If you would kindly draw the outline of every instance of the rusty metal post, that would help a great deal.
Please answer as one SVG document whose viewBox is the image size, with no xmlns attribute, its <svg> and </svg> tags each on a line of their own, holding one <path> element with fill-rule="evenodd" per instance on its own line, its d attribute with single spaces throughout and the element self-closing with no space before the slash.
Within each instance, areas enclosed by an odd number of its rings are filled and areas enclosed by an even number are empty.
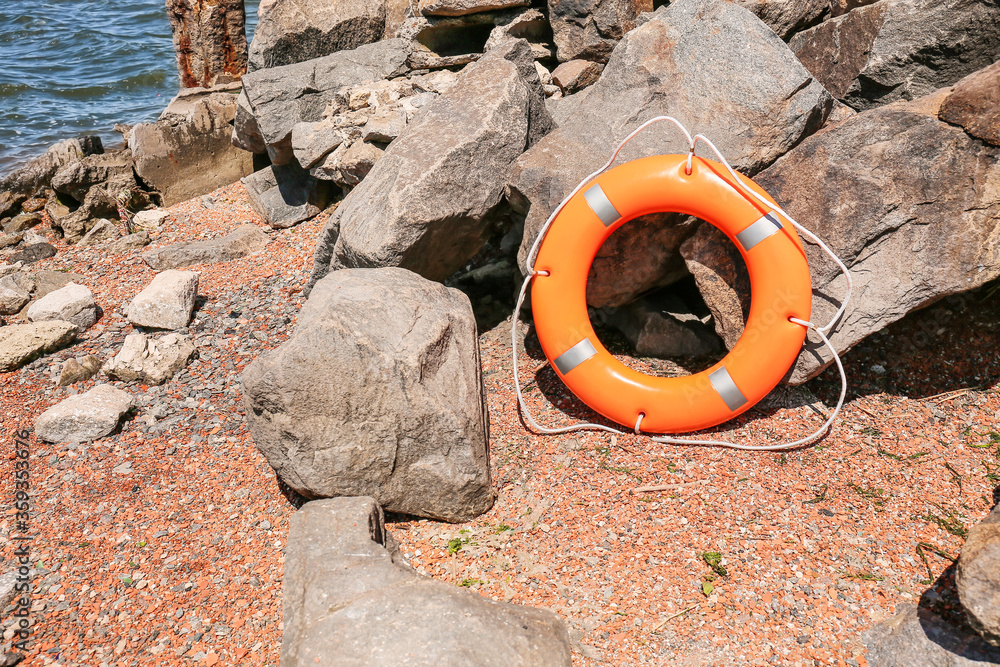
<svg viewBox="0 0 1000 667">
<path fill-rule="evenodd" d="M 166 7 L 172 31 L 178 69 L 182 87 L 211 87 L 215 85 L 239 80 L 246 71 L 247 63 L 247 44 L 245 32 L 245 10 L 243 0 L 166 0 Z"/>
</svg>

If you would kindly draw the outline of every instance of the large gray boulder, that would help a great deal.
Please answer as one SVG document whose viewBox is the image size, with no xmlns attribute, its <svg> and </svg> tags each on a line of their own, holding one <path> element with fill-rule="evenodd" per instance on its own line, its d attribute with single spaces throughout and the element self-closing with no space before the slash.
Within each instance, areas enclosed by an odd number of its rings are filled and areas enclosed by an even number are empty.
<svg viewBox="0 0 1000 667">
<path fill-rule="evenodd" d="M 406 62 L 414 47 L 408 40 L 392 39 L 290 65 L 265 69 L 249 73 L 242 78 L 243 88 L 236 115 L 233 140 L 235 144 L 258 152 L 263 147 L 275 165 L 284 165 L 294 159 L 291 143 L 292 128 L 299 122 L 314 122 L 321 119 L 328 103 L 336 91 L 345 86 L 400 76 L 410 70 Z"/>
<path fill-rule="evenodd" d="M 47 353 L 52 352 L 74 341 L 78 330 L 76 324 L 59 321 L 46 321 L 26 324 L 10 325 L 0 327 L 0 372 L 10 372 Z"/>
<path fill-rule="evenodd" d="M 857 110 L 863 110 L 900 100 L 907 100 L 926 95 L 1000 59 L 1000 4 L 992 0 L 881 0 L 873 4 L 858 8 L 794 36 L 789 44 L 806 67 L 835 97 Z"/>
<path fill-rule="evenodd" d="M 132 325 L 150 328 L 176 330 L 187 326 L 190 321 L 197 296 L 199 273 L 191 271 L 183 271 L 170 269 L 157 274 L 154 278 L 130 303 L 126 312 L 126 317 Z"/>
<path fill-rule="evenodd" d="M 193 265 L 226 262 L 261 252 L 266 246 L 269 237 L 255 224 L 243 224 L 225 236 L 207 240 L 173 244 L 148 250 L 142 253 L 142 258 L 151 269 L 158 271 L 181 268 Z"/>
<path fill-rule="evenodd" d="M 27 318 L 34 322 L 57 320 L 70 322 L 76 325 L 80 331 L 86 330 L 98 320 L 98 308 L 91 290 L 84 286 L 71 282 L 65 286 L 55 290 L 36 300 L 27 310 Z"/>
<path fill-rule="evenodd" d="M 280 667 L 381 667 L 385 665 L 475 665 L 479 667 L 569 667 L 572 661 L 566 624 L 551 611 L 487 600 L 468 590 L 417 574 L 400 559 L 392 537 L 385 530 L 382 511 L 372 498 L 354 497 L 310 502 L 292 516 L 286 552 L 283 586 L 284 627 Z"/>
<path fill-rule="evenodd" d="M 162 196 L 162 206 L 167 207 L 207 193 L 236 181 L 254 171 L 252 154 L 234 147 L 231 140 L 236 110 L 236 95 L 227 93 L 212 93 L 200 91 L 195 100 L 185 99 L 192 104 L 186 114 L 169 114 L 154 123 L 139 123 L 132 128 L 128 136 L 128 144 L 133 154 L 135 169 L 143 181 L 160 192 Z M 184 97 L 192 98 L 190 92 Z"/>
<path fill-rule="evenodd" d="M 981 523 L 970 529 L 959 559 L 956 571 L 956 584 L 962 606 L 971 625 L 993 646 L 1000 647 L 1000 507 L 996 507 Z"/>
<path fill-rule="evenodd" d="M 798 221 L 818 235 L 853 270 L 855 286 L 850 307 L 830 339 L 840 352 L 907 314 L 948 295 L 978 287 L 1000 275 L 1000 150 L 969 137 L 962 129 L 938 120 L 938 107 L 947 90 L 936 95 L 860 113 L 808 139 L 755 179 Z M 845 283 L 836 267 L 817 246 L 805 242 L 814 291 L 812 321 L 825 324 L 834 313 L 845 293 Z M 816 375 L 833 360 L 822 343 L 810 338 L 794 369 L 790 382 L 801 383 Z"/>
<path fill-rule="evenodd" d="M 249 53 L 249 70 L 254 71 L 297 63 L 331 54 L 338 51 L 349 50 L 382 39 L 386 17 L 386 0 L 277 0 L 262 4 Z"/>
<path fill-rule="evenodd" d="M 991 667 L 1000 663 L 1000 650 L 990 645 L 969 629 L 949 622 L 932 609 L 924 605 L 916 606 L 907 604 L 900 606 L 901 610 L 893 617 L 879 624 L 862 635 L 862 641 L 868 649 L 866 656 L 868 667 Z"/>
<path fill-rule="evenodd" d="M 258 446 L 283 481 L 307 498 L 371 494 L 388 510 L 449 521 L 467 521 L 491 508 L 494 499 L 488 456 L 488 421 L 483 392 L 474 314 L 466 295 L 398 268 L 338 271 L 316 284 L 301 313 L 293 336 L 280 347 L 257 358 L 244 371 L 242 385 L 250 430 Z"/>
<path fill-rule="evenodd" d="M 644 121 L 658 115 L 674 115 L 692 131 L 707 135 L 736 168 L 750 175 L 768 165 L 822 125 L 832 106 L 832 98 L 810 75 L 773 31 L 747 10 L 722 0 L 680 0 L 652 14 L 645 24 L 628 34 L 617 46 L 599 81 L 566 101 L 556 129 L 516 161 L 508 188 L 511 205 L 527 217 L 519 258 L 520 265 L 549 214 L 579 181 L 602 165 L 622 139 Z M 682 227 L 649 217 L 624 225 L 602 248 L 587 288 L 590 305 L 606 307 L 629 302 L 642 293 L 686 275 L 677 248 L 695 230 L 693 225 Z M 670 124 L 660 124 L 637 136 L 619 157 L 619 161 L 656 154 L 687 152 L 683 136 Z"/>
<path fill-rule="evenodd" d="M 86 442 L 96 440 L 109 434 L 115 429 L 121 419 L 133 405 L 133 400 L 129 393 L 105 384 L 96 386 L 85 393 L 74 395 L 49 408 L 38 417 L 35 424 L 35 432 L 38 439 L 52 443 Z"/>
<path fill-rule="evenodd" d="M 455 83 L 425 109 L 388 148 L 364 180 L 343 201 L 322 232 L 316 248 L 312 282 L 336 268 L 402 266 L 433 280 L 444 280 L 478 252 L 497 228 L 496 210 L 501 201 L 511 165 L 535 137 L 544 133 L 550 126 L 528 42 L 513 39 L 463 70 Z"/>
<path fill-rule="evenodd" d="M 59 169 L 70 163 L 90 155 L 104 153 L 101 139 L 97 136 L 85 136 L 59 142 L 50 147 L 45 153 L 33 159 L 23 166 L 0 179 L 0 192 L 10 192 L 26 195 L 31 195 L 43 188 L 49 186 L 53 177 Z"/>
</svg>

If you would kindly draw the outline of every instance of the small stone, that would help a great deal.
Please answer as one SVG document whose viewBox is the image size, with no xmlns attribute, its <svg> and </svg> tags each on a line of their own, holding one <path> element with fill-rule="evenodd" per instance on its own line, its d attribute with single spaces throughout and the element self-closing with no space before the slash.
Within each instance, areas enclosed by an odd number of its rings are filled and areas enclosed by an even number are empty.
<svg viewBox="0 0 1000 667">
<path fill-rule="evenodd" d="M 97 306 L 92 292 L 84 286 L 72 282 L 63 287 L 53 291 L 35 302 L 28 308 L 27 316 L 30 321 L 36 322 L 54 320 L 59 320 L 71 322 L 77 325 L 82 332 L 94 324 L 97 319 Z"/>
<path fill-rule="evenodd" d="M 0 315 L 13 315 L 19 313 L 24 306 L 29 302 L 30 296 L 28 292 L 23 289 L 14 275 L 5 275 L 0 280 Z"/>
<path fill-rule="evenodd" d="M 552 81 L 566 94 L 571 94 L 596 82 L 604 68 L 603 64 L 586 60 L 572 60 L 561 64 L 552 72 Z"/>
<path fill-rule="evenodd" d="M 26 213 L 34 213 L 42 210 L 45 206 L 47 199 L 40 197 L 26 200 L 21 206 L 22 211 Z"/>
<path fill-rule="evenodd" d="M 252 224 L 244 224 L 226 236 L 209 240 L 175 244 L 142 252 L 142 259 L 154 270 L 159 270 L 185 267 L 197 264 L 226 262 L 257 253 L 264 249 L 268 241 L 266 234 L 257 226 Z"/>
<path fill-rule="evenodd" d="M 99 370 L 101 365 L 99 359 L 91 354 L 86 356 L 69 359 L 63 364 L 57 386 L 67 386 L 78 382 L 87 380 L 96 375 Z"/>
<path fill-rule="evenodd" d="M 148 245 L 150 241 L 149 233 L 144 230 L 126 235 L 105 244 L 102 248 L 108 254 L 119 254 Z"/>
<path fill-rule="evenodd" d="M 137 212 L 133 218 L 133 224 L 143 229 L 150 231 L 158 231 L 161 226 L 169 216 L 166 211 L 159 209 L 150 209 Z"/>
<path fill-rule="evenodd" d="M 148 385 L 158 385 L 164 383 L 185 367 L 196 352 L 194 345 L 184 336 L 174 333 L 167 334 L 156 339 L 151 339 L 142 333 L 133 333 L 126 337 L 122 350 L 110 361 L 105 365 L 104 372 L 110 377 L 126 382 L 138 381 Z"/>
<path fill-rule="evenodd" d="M 203 195 L 200 200 L 202 207 L 211 210 L 213 210 L 217 208 L 215 201 L 211 196 L 207 195 Z"/>
<path fill-rule="evenodd" d="M 36 436 L 41 440 L 54 443 L 71 442 L 84 442 L 98 439 L 112 432 L 117 426 L 123 415 L 132 407 L 133 401 L 130 395 L 109 385 L 98 385 L 86 393 L 72 396 L 50 408 L 40 415 L 35 424 Z"/>
<path fill-rule="evenodd" d="M 87 246 L 118 238 L 120 235 L 120 229 L 109 220 L 105 219 L 99 219 L 96 223 L 84 236 L 77 244 L 79 246 Z"/>
<path fill-rule="evenodd" d="M 130 304 L 127 309 L 127 318 L 133 325 L 161 329 L 177 329 L 187 326 L 191 318 L 197 294 L 199 276 L 198 272 L 171 270 L 167 270 L 158 274 L 153 280 Z"/>
<path fill-rule="evenodd" d="M 25 213 L 12 218 L 4 227 L 5 233 L 13 233 L 22 232 L 35 226 L 42 222 L 42 216 L 37 213 Z"/>
<path fill-rule="evenodd" d="M 76 337 L 77 327 L 74 323 L 58 321 L 48 321 L 0 327 L 0 372 L 13 371 L 45 353 L 51 352 L 71 342 Z"/>
<path fill-rule="evenodd" d="M 8 260 L 10 263 L 23 262 L 27 264 L 32 264 L 41 260 L 53 257 L 56 253 L 56 248 L 50 244 L 46 243 L 35 243 L 37 244 L 26 245 L 21 251 L 11 255 Z"/>
<path fill-rule="evenodd" d="M 6 234 L 0 235 L 0 249 L 8 247 L 15 246 L 23 241 L 24 235 L 23 233 L 15 233 L 13 234 Z"/>
</svg>

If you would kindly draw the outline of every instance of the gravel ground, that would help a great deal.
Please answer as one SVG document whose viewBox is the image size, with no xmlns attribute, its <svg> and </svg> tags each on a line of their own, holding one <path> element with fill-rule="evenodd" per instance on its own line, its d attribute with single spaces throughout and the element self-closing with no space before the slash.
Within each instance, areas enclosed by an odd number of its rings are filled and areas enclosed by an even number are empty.
<svg viewBox="0 0 1000 667">
<path fill-rule="evenodd" d="M 788 453 L 751 453 L 659 445 L 644 438 L 591 433 L 541 437 L 529 433 L 517 414 L 510 368 L 509 332 L 503 325 L 481 336 L 498 502 L 491 512 L 463 526 L 394 516 L 390 528 L 417 569 L 492 598 L 551 608 L 568 619 L 578 665 L 864 665 L 860 634 L 904 603 L 916 602 L 962 547 L 964 532 L 989 512 L 1000 476 L 1000 358 L 1000 296 L 988 288 L 923 309 L 859 345 L 846 359 L 851 387 L 841 423 L 820 445 Z M 188 330 L 200 357 L 162 388 L 118 383 L 135 396 L 138 408 L 118 433 L 86 446 L 51 446 L 31 438 L 32 558 L 37 570 L 29 665 L 276 665 L 280 646 L 282 554 L 293 504 L 248 435 L 239 394 L 239 374 L 255 356 L 284 342 L 298 312 L 321 217 L 275 234 L 265 253 L 226 264 L 203 265 L 196 316 Z M 95 385 L 95 379 L 63 389 L 54 386 L 62 360 L 91 353 L 107 361 L 132 329 L 121 314 L 125 304 L 154 277 L 135 252 L 114 257 L 57 243 L 60 253 L 35 267 L 82 272 L 105 314 L 78 344 L 1 377 L 3 494 L 13 496 L 14 435 L 51 404 Z M 760 445 L 808 431 L 826 414 L 840 386 L 830 371 L 801 390 L 784 390 L 718 432 Z M 238 184 L 213 192 L 214 210 L 196 200 L 175 206 L 154 244 L 219 236 L 246 222 L 261 224 Z M 544 423 L 596 417 L 564 392 L 529 331 L 522 357 L 529 401 Z M 13 567 L 12 508 L 0 522 L 5 572 Z M 647 485 L 670 485 L 663 491 L 633 492 Z M 635 360 L 640 369 L 658 366 L 647 360 Z"/>
</svg>

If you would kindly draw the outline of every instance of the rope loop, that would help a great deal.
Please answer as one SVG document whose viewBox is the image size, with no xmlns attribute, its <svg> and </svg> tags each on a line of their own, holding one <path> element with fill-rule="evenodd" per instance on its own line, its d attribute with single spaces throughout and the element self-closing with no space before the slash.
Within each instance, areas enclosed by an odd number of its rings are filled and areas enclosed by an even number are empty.
<svg viewBox="0 0 1000 667">
<path fill-rule="evenodd" d="M 521 413 L 530 426 L 540 433 L 555 434 L 587 429 L 595 429 L 617 434 L 624 434 L 620 430 L 596 423 L 579 423 L 557 428 L 543 427 L 535 421 L 524 399 L 520 384 L 517 359 L 518 350 L 516 327 L 528 285 L 534 277 L 551 275 L 548 271 L 535 271 L 534 265 L 540 245 L 556 217 L 573 197 L 612 165 L 621 151 L 633 138 L 652 124 L 663 121 L 672 122 L 684 135 L 690 145 L 685 169 L 688 176 L 692 173 L 696 145 L 700 141 L 706 144 L 732 176 L 734 186 L 789 222 L 793 227 L 822 249 L 836 264 L 846 280 L 845 296 L 838 310 L 826 325 L 818 326 L 812 322 L 793 317 L 787 319 L 815 332 L 830 351 L 841 378 L 841 390 L 836 406 L 824 423 L 810 435 L 792 442 L 760 446 L 713 440 L 682 439 L 665 436 L 650 437 L 655 442 L 671 444 L 717 446 L 748 451 L 772 451 L 785 450 L 813 443 L 830 430 L 844 403 L 847 387 L 847 378 L 839 355 L 827 336 L 828 332 L 842 319 L 852 295 L 853 280 L 849 270 L 836 254 L 816 235 L 797 222 L 785 211 L 745 185 L 741 178 L 713 143 L 701 133 L 692 137 L 684 125 L 671 116 L 657 116 L 643 123 L 626 137 L 618 146 L 610 158 L 601 168 L 584 178 L 562 201 L 552 212 L 536 237 L 525 260 L 526 276 L 519 293 L 511 324 L 512 360 L 515 387 Z M 635 435 L 639 435 L 644 413 L 640 413 L 634 428 Z"/>
</svg>

